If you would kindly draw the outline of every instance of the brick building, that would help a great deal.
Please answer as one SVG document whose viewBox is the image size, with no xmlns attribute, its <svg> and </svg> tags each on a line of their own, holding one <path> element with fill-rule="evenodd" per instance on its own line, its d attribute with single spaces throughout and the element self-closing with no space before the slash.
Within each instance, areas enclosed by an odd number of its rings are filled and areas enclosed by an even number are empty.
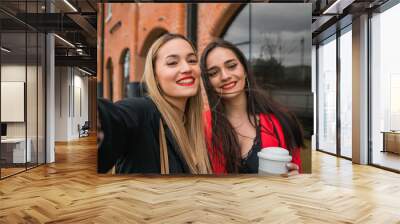
<svg viewBox="0 0 400 224">
<path fill-rule="evenodd" d="M 202 49 L 208 41 L 215 37 L 220 37 L 230 23 L 241 8 L 241 4 L 234 4 L 230 3 L 222 4 L 183 4 L 177 3 L 173 4 L 137 3 L 108 3 L 99 5 L 98 26 L 98 85 L 99 95 L 114 101 L 120 100 L 126 96 L 134 95 L 137 88 L 137 83 L 142 79 L 143 65 L 144 59 L 148 49 L 154 40 L 166 32 L 179 33 L 187 36 L 197 44 L 198 49 Z"/>
</svg>

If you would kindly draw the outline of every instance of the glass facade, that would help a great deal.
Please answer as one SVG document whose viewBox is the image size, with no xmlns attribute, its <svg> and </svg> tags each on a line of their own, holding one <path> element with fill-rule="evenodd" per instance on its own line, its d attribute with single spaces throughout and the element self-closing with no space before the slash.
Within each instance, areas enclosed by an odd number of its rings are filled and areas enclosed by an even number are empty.
<svg viewBox="0 0 400 224">
<path fill-rule="evenodd" d="M 400 50 L 400 32 L 397 28 L 397 23 L 400 19 L 400 4 L 389 0 L 387 3 L 375 8 L 369 20 L 368 32 L 361 31 L 358 27 L 357 39 L 353 39 L 353 28 L 351 24 L 341 30 L 337 31 L 338 36 L 329 38 L 317 45 L 318 89 L 318 129 L 317 148 L 323 151 L 333 153 L 346 158 L 353 159 L 352 134 L 356 131 L 360 131 L 359 135 L 362 135 L 362 130 L 353 130 L 352 124 L 353 116 L 363 116 L 353 113 L 352 108 L 354 99 L 352 90 L 353 82 L 363 82 L 364 75 L 368 75 L 368 86 L 361 85 L 361 88 L 368 88 L 368 139 L 369 144 L 362 142 L 360 148 L 353 149 L 359 151 L 368 150 L 368 164 L 395 171 L 400 171 L 400 101 L 396 98 L 400 93 L 400 67 L 397 54 Z M 361 71 L 354 71 L 362 73 L 358 81 L 353 78 L 353 60 L 360 61 Z M 354 48 L 359 51 L 354 56 L 352 44 L 355 40 L 357 44 L 369 41 L 367 45 L 361 45 L 363 49 Z M 361 155 L 365 152 L 358 152 L 354 155 L 361 156 L 356 161 L 362 160 Z M 367 107 L 357 96 L 361 107 Z M 368 59 L 363 58 L 364 52 L 368 52 Z M 363 25 L 361 30 L 366 29 Z M 369 74 L 364 74 L 367 70 Z M 356 56 L 361 58 L 352 58 Z"/>
<path fill-rule="evenodd" d="M 0 61 L 1 71 L 0 75 L 1 87 L 1 104 L 0 108 L 1 112 L 2 136 L 0 147 L 0 177 L 3 178 L 39 165 L 45 163 L 45 61 L 46 57 L 45 46 L 46 42 L 44 33 L 24 23 L 21 19 L 26 18 L 29 13 L 38 13 L 43 12 L 44 1 L 36 1 L 32 2 L 22 1 L 4 1 L 1 6 L 10 7 L 16 10 L 17 14 L 14 15 L 4 10 L 0 12 L 0 18 L 4 21 L 9 21 L 1 24 L 0 31 L 0 38 L 1 54 Z"/>
<path fill-rule="evenodd" d="M 370 116 L 371 126 L 370 135 L 372 143 L 371 156 L 372 164 L 381 166 L 400 171 L 400 101 L 398 97 L 400 94 L 400 64 L 398 60 L 398 53 L 400 50 L 400 31 L 397 27 L 400 20 L 400 3 L 381 13 L 375 13 L 371 19 L 371 81 Z"/>
<path fill-rule="evenodd" d="M 352 25 L 350 24 L 333 35 L 319 43 L 316 51 L 317 73 L 316 79 L 318 87 L 317 93 L 318 109 L 317 118 L 318 128 L 316 142 L 317 140 L 316 149 L 350 159 L 352 158 L 352 81 L 353 77 L 352 72 Z"/>
</svg>

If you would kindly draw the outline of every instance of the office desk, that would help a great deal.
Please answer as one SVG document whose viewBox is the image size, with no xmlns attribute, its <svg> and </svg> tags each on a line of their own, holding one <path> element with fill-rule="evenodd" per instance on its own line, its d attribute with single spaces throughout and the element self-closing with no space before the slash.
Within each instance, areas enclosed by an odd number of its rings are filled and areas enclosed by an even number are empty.
<svg viewBox="0 0 400 224">
<path fill-rule="evenodd" d="M 31 162 L 31 147 L 32 143 L 30 137 L 29 139 L 28 137 L 25 143 L 25 138 L 7 138 L 5 139 L 1 139 L 1 159 L 6 161 L 4 162 L 7 163 L 20 163 Z M 25 145 L 27 141 L 27 143 L 26 152 L 25 154 Z"/>
<path fill-rule="evenodd" d="M 390 152 L 398 154 L 400 154 L 400 131 L 385 131 L 380 133 L 383 133 L 383 151 L 381 152 Z"/>
</svg>

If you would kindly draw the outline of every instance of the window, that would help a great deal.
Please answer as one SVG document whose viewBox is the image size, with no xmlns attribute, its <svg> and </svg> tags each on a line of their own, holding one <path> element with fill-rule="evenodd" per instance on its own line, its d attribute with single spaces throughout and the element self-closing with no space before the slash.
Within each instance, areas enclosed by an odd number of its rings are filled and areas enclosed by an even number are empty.
<svg viewBox="0 0 400 224">
<path fill-rule="evenodd" d="M 352 34 L 351 25 L 342 31 L 340 38 L 340 123 L 340 154 L 345 157 L 352 158 Z"/>
<path fill-rule="evenodd" d="M 0 17 L 9 23 L 3 23 L 0 32 L 0 74 L 1 98 L 0 110 L 1 118 L 0 122 L 2 126 L 6 125 L 7 133 L 1 133 L 2 137 L 12 141 L 12 143 L 4 143 L 0 144 L 0 179 L 37 166 L 46 162 L 45 133 L 45 122 L 46 118 L 45 114 L 45 75 L 46 53 L 45 48 L 46 42 L 46 38 L 43 32 L 32 27 L 28 27 L 19 23 L 12 17 L 6 13 L 0 11 Z M 40 6 L 44 4 L 44 1 L 36 1 L 32 2 L 18 1 L 19 8 L 18 15 L 24 17 L 28 14 L 38 15 Z M 10 1 L 6 2 L 2 1 L 7 8 L 14 9 L 14 3 Z M 5 100 L 9 96 L 15 96 L 10 98 L 15 101 Z M 15 110 L 10 110 L 11 106 L 15 106 Z M 51 160 L 51 152 L 49 156 L 47 160 Z"/>
<path fill-rule="evenodd" d="M 123 58 L 123 76 L 124 82 L 123 87 L 124 97 L 129 97 L 130 95 L 129 83 L 130 71 L 130 52 L 131 51 L 127 50 L 126 51 Z"/>
<path fill-rule="evenodd" d="M 106 22 L 107 22 L 111 19 L 112 15 L 112 3 L 107 3 L 106 6 L 106 11 L 107 9 L 106 14 Z"/>
<path fill-rule="evenodd" d="M 328 152 L 336 154 L 336 131 L 337 133 L 336 124 L 336 78 L 337 74 L 336 69 L 336 34 L 324 42 L 319 45 L 318 52 L 318 100 L 318 145 L 318 149 Z"/>
<path fill-rule="evenodd" d="M 371 93 L 370 110 L 372 151 L 371 155 L 373 164 L 397 170 L 400 170 L 400 158 L 398 149 L 400 149 L 399 141 L 400 137 L 400 106 L 398 97 L 400 94 L 400 64 L 398 58 L 398 52 L 400 52 L 400 32 L 398 28 L 398 21 L 400 21 L 400 3 L 382 12 L 374 14 L 371 20 L 371 53 Z"/>
<path fill-rule="evenodd" d="M 106 67 L 107 72 L 108 84 L 108 95 L 110 100 L 113 100 L 113 67 L 111 59 L 109 59 L 107 63 L 107 69 Z"/>
<path fill-rule="evenodd" d="M 250 57 L 250 31 L 249 27 L 250 27 L 249 21 L 250 13 L 250 4 L 247 4 L 240 12 L 235 18 L 232 23 L 226 31 L 223 37 L 225 40 L 229 41 L 234 44 L 243 52 L 247 59 L 251 58 Z"/>
<path fill-rule="evenodd" d="M 231 42 L 237 46 L 251 63 L 253 73 L 259 85 L 267 91 L 277 101 L 288 107 L 288 109 L 296 114 L 303 126 L 306 139 L 310 138 L 313 131 L 313 99 L 311 89 L 311 34 L 310 29 L 311 11 L 311 7 L 303 4 L 258 4 L 254 3 L 245 5 L 236 16 L 223 35 L 223 39 Z M 275 21 L 278 15 L 286 15 L 284 20 L 280 21 Z"/>
</svg>

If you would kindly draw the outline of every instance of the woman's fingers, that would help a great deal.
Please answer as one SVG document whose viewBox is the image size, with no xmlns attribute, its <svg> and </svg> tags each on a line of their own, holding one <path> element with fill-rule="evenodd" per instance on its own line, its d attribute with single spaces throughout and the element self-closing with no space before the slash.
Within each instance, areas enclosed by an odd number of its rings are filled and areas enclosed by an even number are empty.
<svg viewBox="0 0 400 224">
<path fill-rule="evenodd" d="M 289 172 L 288 171 L 288 176 L 292 176 L 300 174 L 299 173 L 299 171 L 297 170 L 293 170 Z"/>
<path fill-rule="evenodd" d="M 292 170 L 294 171 L 290 171 L 287 173 L 281 174 L 282 177 L 289 177 L 294 176 L 299 174 L 298 170 Z"/>
<path fill-rule="evenodd" d="M 288 171 L 297 170 L 298 171 L 299 170 L 299 166 L 297 164 L 293 163 L 287 163 L 286 165 L 288 169 Z"/>
<path fill-rule="evenodd" d="M 280 175 L 282 176 L 285 177 L 295 176 L 293 175 L 298 175 L 299 173 L 299 166 L 297 164 L 293 163 L 287 163 L 286 165 L 288 169 L 288 172 L 284 174 Z"/>
</svg>

